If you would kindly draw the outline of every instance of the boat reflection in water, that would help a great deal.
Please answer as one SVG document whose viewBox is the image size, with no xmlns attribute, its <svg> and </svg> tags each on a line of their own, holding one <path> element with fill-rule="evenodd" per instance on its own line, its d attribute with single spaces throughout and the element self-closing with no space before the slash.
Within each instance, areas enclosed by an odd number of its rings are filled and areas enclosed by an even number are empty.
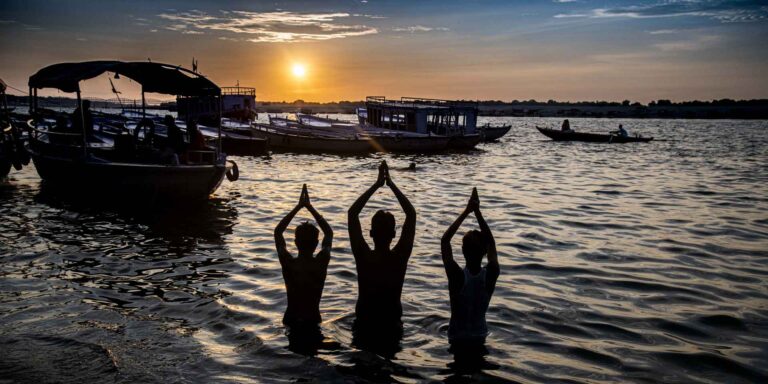
<svg viewBox="0 0 768 384">
<path fill-rule="evenodd" d="M 194 205 L 194 209 L 184 205 L 174 204 L 163 205 L 149 204 L 142 200 L 121 199 L 116 202 L 116 196 L 106 195 L 84 194 L 56 183 L 43 182 L 34 198 L 35 202 L 59 210 L 85 217 L 91 217 L 95 220 L 110 223 L 106 228 L 118 227 L 128 223 L 140 225 L 147 230 L 142 235 L 177 243 L 181 240 L 188 242 L 193 247 L 184 252 L 192 252 L 197 239 L 224 245 L 224 236 L 231 234 L 238 217 L 237 210 L 228 199 L 212 198 Z M 123 230 L 119 232 L 111 234 L 115 241 L 119 243 L 121 238 L 130 243 L 131 239 Z"/>
<path fill-rule="evenodd" d="M 153 201 L 204 200 L 219 187 L 228 168 L 226 156 L 221 150 L 220 129 L 216 147 L 189 148 L 186 143 L 172 143 L 170 132 L 166 138 L 156 135 L 155 122 L 150 119 L 142 119 L 132 130 L 127 128 L 123 117 L 103 118 L 98 132 L 94 131 L 87 101 L 81 101 L 80 82 L 108 72 L 134 80 L 142 86 L 142 101 L 146 92 L 199 96 L 221 97 L 221 89 L 201 75 L 171 65 L 143 62 L 95 61 L 91 62 L 57 64 L 42 69 L 29 78 L 32 103 L 29 109 L 33 118 L 29 122 L 30 137 L 29 148 L 38 173 L 44 181 L 87 193 L 123 195 L 138 200 Z M 64 116 L 51 116 L 49 111 L 38 108 L 37 89 L 52 88 L 67 92 L 76 92 L 78 104 L 71 126 Z"/>
</svg>

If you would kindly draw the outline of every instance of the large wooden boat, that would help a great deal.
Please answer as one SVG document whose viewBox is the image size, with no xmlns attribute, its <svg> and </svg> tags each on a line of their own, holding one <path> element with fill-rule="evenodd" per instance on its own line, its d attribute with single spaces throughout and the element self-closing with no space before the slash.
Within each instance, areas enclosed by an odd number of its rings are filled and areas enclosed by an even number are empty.
<svg viewBox="0 0 768 384">
<path fill-rule="evenodd" d="M 620 143 L 643 142 L 648 142 L 653 140 L 653 137 L 629 136 L 625 137 L 612 134 L 603 134 L 569 131 L 565 131 L 554 129 L 544 128 L 536 126 L 537 130 L 546 136 L 556 141 L 578 141 L 585 142 L 608 143 Z"/>
<path fill-rule="evenodd" d="M 398 100 L 394 100 L 378 96 L 368 96 L 366 100 L 366 107 L 357 111 L 359 121 L 361 125 L 390 130 L 449 137 L 449 148 L 464 150 L 473 148 L 486 138 L 484 131 L 476 125 L 479 111 L 478 103 L 470 101 L 457 101 L 421 98 L 403 97 Z M 510 127 L 494 127 L 487 125 L 490 140 L 494 140 L 507 132 Z"/>
<path fill-rule="evenodd" d="M 300 124 L 279 125 L 273 122 L 273 124 L 255 124 L 254 129 L 255 134 L 268 139 L 270 148 L 285 150 L 340 153 L 400 152 L 425 153 L 447 150 L 451 138 L 443 136 L 415 135 L 408 135 L 397 132 L 382 132 L 378 134 L 369 134 L 365 132 L 324 130 L 317 127 L 307 127 Z"/>
<path fill-rule="evenodd" d="M 52 124 L 37 114 L 37 89 L 52 88 L 77 94 L 78 105 L 82 107 L 79 83 L 105 73 L 112 73 L 132 79 L 142 86 L 142 93 L 149 92 L 190 96 L 220 96 L 220 88 L 203 76 L 179 67 L 166 64 L 143 62 L 94 61 L 90 62 L 56 64 L 42 69 L 30 78 L 29 83 L 32 103 L 30 114 L 34 117 L 28 123 L 30 135 L 29 147 L 37 172 L 44 181 L 81 194 L 96 194 L 102 196 L 114 196 L 115 204 L 120 204 L 122 195 L 134 200 L 172 202 L 205 199 L 218 188 L 229 169 L 233 171 L 231 179 L 236 179 L 237 167 L 221 152 L 220 143 L 216 147 L 178 153 L 171 153 L 170 157 L 155 146 L 154 123 L 148 119 L 139 122 L 145 128 L 130 130 L 116 122 L 113 128 L 125 131 L 107 136 L 101 127 L 89 133 L 85 123 L 78 127 L 63 119 L 63 126 Z"/>
<path fill-rule="evenodd" d="M 22 132 L 18 128 L 16 123 L 11 116 L 12 108 L 8 107 L 5 91 L 7 86 L 0 78 L 0 99 L 2 103 L 0 106 L 0 178 L 6 177 L 10 172 L 12 167 L 17 170 L 21 170 L 23 166 L 29 163 L 29 156 L 23 144 Z"/>
<path fill-rule="evenodd" d="M 268 145 L 266 138 L 254 136 L 250 126 L 246 129 L 241 129 L 229 128 L 225 129 L 223 124 L 222 129 L 221 138 L 222 142 L 221 146 L 224 153 L 231 156 L 257 156 L 267 153 Z M 217 133 L 215 129 L 210 127 L 201 126 L 200 129 L 205 135 L 213 137 Z"/>
<path fill-rule="evenodd" d="M 303 152 L 328 153 L 336 153 L 355 154 L 371 152 L 372 147 L 368 140 L 361 138 L 338 137 L 323 135 L 313 135 L 309 133 L 293 132 L 273 125 L 261 124 L 254 124 L 254 135 L 266 139 L 269 147 L 274 150 Z"/>
<path fill-rule="evenodd" d="M 213 126 L 217 124 L 216 120 L 222 117 L 232 119 L 249 122 L 255 120 L 257 116 L 256 107 L 256 97 L 255 88 L 249 87 L 242 87 L 238 85 L 233 87 L 222 87 L 220 96 L 215 97 L 208 95 L 197 96 L 179 95 L 176 102 L 178 110 L 178 116 L 185 121 L 194 120 L 201 123 Z"/>
</svg>

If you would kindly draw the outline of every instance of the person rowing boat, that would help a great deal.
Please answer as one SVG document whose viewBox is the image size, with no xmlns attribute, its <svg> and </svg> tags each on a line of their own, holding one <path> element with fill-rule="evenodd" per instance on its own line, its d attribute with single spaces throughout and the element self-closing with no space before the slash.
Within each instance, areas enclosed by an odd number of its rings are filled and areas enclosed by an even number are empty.
<svg viewBox="0 0 768 384">
<path fill-rule="evenodd" d="M 627 130 L 623 128 L 623 126 L 624 125 L 620 124 L 617 131 L 613 131 L 609 133 L 616 135 L 617 135 L 624 138 L 629 137 L 629 134 Z"/>
<path fill-rule="evenodd" d="M 565 119 L 562 124 L 561 129 L 561 131 L 566 132 L 573 132 L 573 131 L 570 126 L 569 121 L 568 119 Z"/>
</svg>

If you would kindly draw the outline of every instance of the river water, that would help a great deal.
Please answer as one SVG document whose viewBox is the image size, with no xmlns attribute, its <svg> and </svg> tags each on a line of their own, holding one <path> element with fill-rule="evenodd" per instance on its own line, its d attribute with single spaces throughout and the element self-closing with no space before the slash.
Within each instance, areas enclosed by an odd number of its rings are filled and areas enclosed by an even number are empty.
<svg viewBox="0 0 768 384">
<path fill-rule="evenodd" d="M 497 117 L 514 128 L 501 142 L 481 145 L 478 151 L 427 156 L 375 155 L 361 157 L 291 154 L 236 159 L 242 172 L 239 182 L 225 182 L 208 204 L 194 209 L 107 209 L 76 199 L 62 198 L 42 187 L 33 166 L 12 174 L 0 189 L 0 378 L 14 382 L 159 382 L 392 381 L 640 382 L 767 382 L 768 370 L 768 123 L 755 121 L 611 120 L 571 119 L 573 129 L 608 130 L 622 123 L 632 132 L 658 138 L 649 144 L 553 143 L 535 131 L 534 125 L 558 126 L 559 120 Z M 358 195 L 374 181 L 379 160 L 389 161 L 392 176 L 418 210 L 417 238 L 403 290 L 404 334 L 391 357 L 354 347 L 352 337 L 357 281 L 346 228 L 346 211 Z M 447 282 L 439 255 L 439 237 L 464 206 L 473 186 L 478 186 L 482 208 L 497 240 L 501 272 L 488 314 L 487 352 L 469 358 L 453 355 L 446 340 L 449 311 Z M 302 182 L 308 184 L 313 203 L 335 229 L 333 251 L 321 306 L 323 340 L 316 343 L 290 343 L 281 322 L 286 300 L 272 233 L 277 223 L 297 202 Z M 364 232 L 375 209 L 390 207 L 401 224 L 403 217 L 389 191 L 379 191 L 363 213 Z M 459 236 L 477 224 L 470 218 L 457 235 L 455 253 L 460 259 Z M 405 169 L 411 160 L 418 165 L 414 172 Z"/>
</svg>

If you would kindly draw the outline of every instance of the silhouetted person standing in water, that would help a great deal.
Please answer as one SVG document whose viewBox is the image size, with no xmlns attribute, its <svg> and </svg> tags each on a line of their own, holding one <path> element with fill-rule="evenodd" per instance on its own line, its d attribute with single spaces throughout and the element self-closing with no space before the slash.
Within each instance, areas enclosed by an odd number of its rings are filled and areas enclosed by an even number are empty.
<svg viewBox="0 0 768 384">
<path fill-rule="evenodd" d="M 449 283 L 451 314 L 449 329 L 449 339 L 452 345 L 459 344 L 482 345 L 488 332 L 485 315 L 500 272 L 494 238 L 480 211 L 478 194 L 475 187 L 465 209 L 452 225 L 446 231 L 441 241 L 442 257 Z M 462 250 L 466 263 L 465 268 L 461 269 L 454 259 L 451 244 L 451 240 L 462 223 L 471 212 L 475 214 L 481 231 L 471 230 L 463 236 Z M 487 253 L 488 261 L 486 267 L 481 267 L 483 256 Z"/>
<path fill-rule="evenodd" d="M 275 241 L 278 254 L 286 287 L 288 303 L 283 319 L 283 323 L 291 327 L 309 327 L 316 326 L 321 320 L 319 306 L 326 277 L 330 257 L 333 234 L 332 229 L 326 221 L 315 209 L 311 204 L 305 183 L 303 187 L 300 199 L 297 205 L 278 225 L 275 230 Z M 313 257 L 314 252 L 318 244 L 319 232 L 315 226 L 307 222 L 299 224 L 295 230 L 295 243 L 298 249 L 298 257 L 293 258 L 286 248 L 286 243 L 283 234 L 287 227 L 298 211 L 305 207 L 312 215 L 322 230 L 324 235 L 321 250 Z"/>
<path fill-rule="evenodd" d="M 412 252 L 415 236 L 416 212 L 413 206 L 391 179 L 386 162 L 382 161 L 376 182 L 356 200 L 348 212 L 348 221 L 350 241 L 357 268 L 359 296 L 356 307 L 356 330 L 366 333 L 375 332 L 380 335 L 389 333 L 393 330 L 402 329 L 401 317 L 402 311 L 400 299 L 408 261 Z M 391 213 L 380 209 L 372 218 L 370 234 L 374 242 L 374 249 L 370 248 L 363 235 L 359 218 L 359 214 L 372 195 L 385 184 L 390 187 L 405 213 L 406 217 L 398 243 L 393 248 L 389 248 L 396 234 L 395 219 Z M 394 342 L 399 343 L 399 338 Z"/>
</svg>

